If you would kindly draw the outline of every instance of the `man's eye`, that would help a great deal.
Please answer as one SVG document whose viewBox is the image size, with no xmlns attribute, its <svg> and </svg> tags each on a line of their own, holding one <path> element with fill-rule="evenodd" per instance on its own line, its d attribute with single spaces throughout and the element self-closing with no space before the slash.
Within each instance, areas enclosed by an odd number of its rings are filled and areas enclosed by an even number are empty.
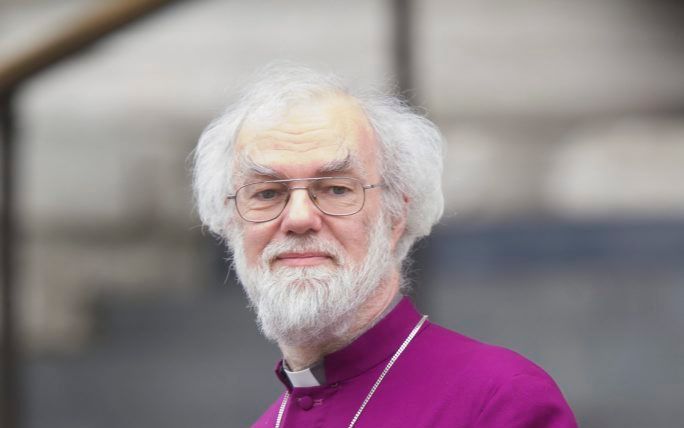
<svg viewBox="0 0 684 428">
<path fill-rule="evenodd" d="M 342 196 L 347 194 L 351 191 L 348 187 L 340 186 L 330 186 L 327 193 L 338 196 Z"/>
<path fill-rule="evenodd" d="M 252 197 L 261 200 L 271 200 L 277 198 L 280 194 L 281 193 L 277 190 L 273 189 L 268 189 L 257 192 Z"/>
</svg>

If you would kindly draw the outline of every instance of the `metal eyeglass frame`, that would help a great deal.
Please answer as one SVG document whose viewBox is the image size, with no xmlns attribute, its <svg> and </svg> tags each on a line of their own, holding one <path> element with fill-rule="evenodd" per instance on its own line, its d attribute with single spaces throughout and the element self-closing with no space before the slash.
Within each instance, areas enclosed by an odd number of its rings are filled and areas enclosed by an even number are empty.
<svg viewBox="0 0 684 428">
<path fill-rule="evenodd" d="M 359 179 L 352 177 L 337 177 L 329 176 L 327 177 L 318 177 L 290 179 L 268 180 L 249 183 L 242 185 L 236 190 L 234 194 L 226 196 L 226 201 L 230 200 L 234 200 L 236 210 L 241 218 L 247 222 L 256 223 L 265 223 L 276 219 L 281 215 L 288 203 L 293 190 L 306 190 L 309 198 L 317 209 L 326 215 L 337 217 L 349 216 L 357 214 L 364 208 L 366 199 L 366 190 L 386 187 L 386 183 L 364 184 Z M 236 200 L 237 196 L 241 189 L 254 184 L 267 183 L 285 183 L 303 181 L 319 181 L 327 179 L 349 179 L 360 183 L 363 190 L 363 200 L 358 210 L 348 214 L 331 214 L 323 210 L 318 204 L 316 195 L 310 189 L 310 185 L 294 187 L 287 186 L 288 190 L 288 195 L 280 211 L 273 217 L 269 219 L 257 221 L 246 219 L 240 211 Z"/>
</svg>

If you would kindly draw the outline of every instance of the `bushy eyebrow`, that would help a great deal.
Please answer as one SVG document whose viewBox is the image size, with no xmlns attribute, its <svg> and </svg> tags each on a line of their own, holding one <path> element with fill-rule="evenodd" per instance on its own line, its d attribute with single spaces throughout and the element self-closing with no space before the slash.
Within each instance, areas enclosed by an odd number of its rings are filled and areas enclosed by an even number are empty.
<svg viewBox="0 0 684 428">
<path fill-rule="evenodd" d="M 239 170 L 241 176 L 245 177 L 251 175 L 256 175 L 272 177 L 276 179 L 281 179 L 285 178 L 284 176 L 273 169 L 264 165 L 260 164 L 256 162 L 247 154 L 243 154 L 240 158 L 239 163 L 240 165 Z"/>
<path fill-rule="evenodd" d="M 316 170 L 318 176 L 334 173 L 347 172 L 355 169 L 361 173 L 365 172 L 364 168 L 357 158 L 348 152 L 345 158 L 332 160 Z"/>
<path fill-rule="evenodd" d="M 322 176 L 333 173 L 341 173 L 351 171 L 355 169 L 362 174 L 366 171 L 356 157 L 349 153 L 344 158 L 331 160 L 316 170 L 316 176 Z M 287 179 L 284 175 L 269 167 L 258 163 L 251 158 L 248 154 L 241 154 L 239 162 L 240 176 L 245 177 L 252 175 L 271 177 L 274 179 Z"/>
</svg>

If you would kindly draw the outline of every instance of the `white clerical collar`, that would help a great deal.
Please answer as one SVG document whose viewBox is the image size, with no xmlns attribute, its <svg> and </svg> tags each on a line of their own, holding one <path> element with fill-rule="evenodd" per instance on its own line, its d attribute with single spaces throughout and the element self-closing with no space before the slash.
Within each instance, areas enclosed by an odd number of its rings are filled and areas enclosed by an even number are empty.
<svg viewBox="0 0 684 428">
<path fill-rule="evenodd" d="M 296 388 L 305 387 L 312 387 L 319 386 L 325 383 L 325 373 L 323 361 L 319 361 L 310 367 L 297 371 L 290 371 L 286 361 L 283 361 L 283 371 L 287 377 L 291 385 Z M 397 293 L 390 304 L 388 306 L 375 321 L 376 322 L 383 318 L 396 307 L 403 297 L 402 293 Z"/>
<path fill-rule="evenodd" d="M 317 372 L 320 377 L 324 372 L 322 364 L 320 363 L 308 368 L 298 371 L 291 371 L 287 369 L 285 362 L 283 365 L 283 370 L 287 377 L 293 387 L 310 387 L 319 386 L 324 383 L 324 379 L 318 379 L 314 373 Z"/>
</svg>

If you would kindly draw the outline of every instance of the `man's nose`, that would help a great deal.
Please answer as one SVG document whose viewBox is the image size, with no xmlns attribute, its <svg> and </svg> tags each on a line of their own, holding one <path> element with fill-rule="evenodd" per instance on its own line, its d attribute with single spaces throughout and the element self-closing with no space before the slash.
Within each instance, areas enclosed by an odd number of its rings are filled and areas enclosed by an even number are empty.
<svg viewBox="0 0 684 428">
<path fill-rule="evenodd" d="M 297 234 L 304 234 L 310 231 L 316 232 L 320 230 L 322 222 L 322 213 L 313 203 L 306 188 L 291 188 L 289 200 L 282 214 L 281 230 L 286 233 L 291 232 Z"/>
</svg>

